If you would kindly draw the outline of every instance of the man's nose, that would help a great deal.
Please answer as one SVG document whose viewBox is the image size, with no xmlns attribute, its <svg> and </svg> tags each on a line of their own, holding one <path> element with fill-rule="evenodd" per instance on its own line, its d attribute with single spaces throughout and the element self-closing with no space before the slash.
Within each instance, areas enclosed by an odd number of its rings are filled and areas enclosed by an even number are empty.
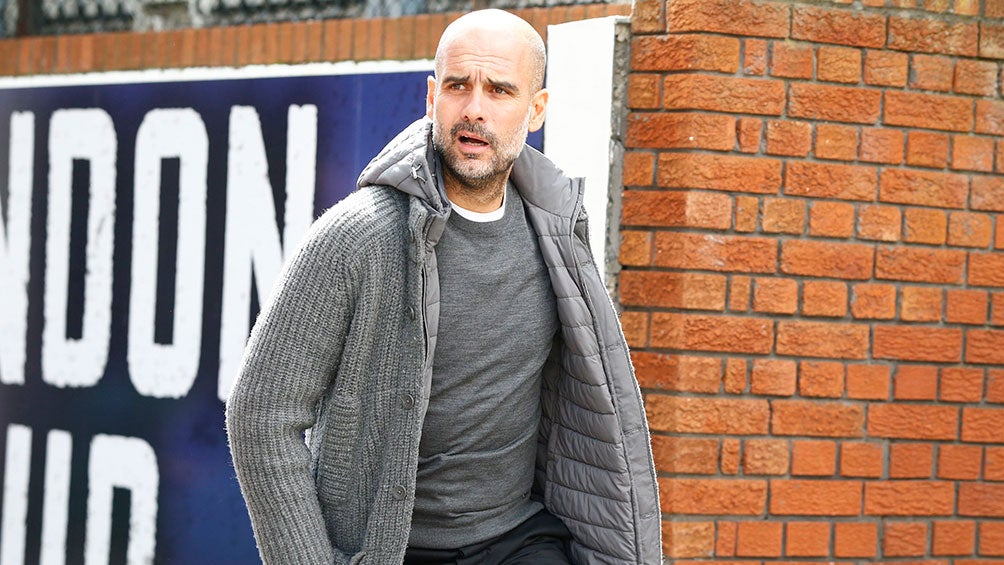
<svg viewBox="0 0 1004 565">
<path fill-rule="evenodd" d="M 467 102 L 464 108 L 464 120 L 472 122 L 483 122 L 485 119 L 483 101 L 483 95 L 479 89 L 473 89 L 467 99 Z"/>
</svg>

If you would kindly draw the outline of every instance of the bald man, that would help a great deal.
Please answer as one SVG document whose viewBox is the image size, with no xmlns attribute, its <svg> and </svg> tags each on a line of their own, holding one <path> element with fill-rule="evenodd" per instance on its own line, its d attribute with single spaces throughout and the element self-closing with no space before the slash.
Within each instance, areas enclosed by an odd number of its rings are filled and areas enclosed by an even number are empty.
<svg viewBox="0 0 1004 565">
<path fill-rule="evenodd" d="M 543 88 L 544 42 L 528 23 L 504 11 L 485 10 L 463 15 L 445 30 L 436 53 L 435 76 L 428 79 L 427 115 L 397 136 L 361 173 L 357 191 L 317 219 L 301 249 L 288 263 L 254 326 L 226 413 L 232 455 L 262 558 L 267 563 L 410 564 L 660 564 L 659 499 L 642 401 L 618 320 L 588 249 L 581 179 L 570 179 L 525 142 L 528 132 L 541 128 L 549 95 Z"/>
</svg>

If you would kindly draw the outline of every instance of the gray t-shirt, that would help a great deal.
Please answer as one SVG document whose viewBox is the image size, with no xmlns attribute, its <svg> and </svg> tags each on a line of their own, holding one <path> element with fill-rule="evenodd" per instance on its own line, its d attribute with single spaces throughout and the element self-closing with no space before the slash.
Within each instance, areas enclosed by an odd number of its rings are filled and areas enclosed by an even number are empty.
<svg viewBox="0 0 1004 565">
<path fill-rule="evenodd" d="M 541 509 L 541 505 L 529 498 L 533 477 L 540 409 L 541 372 L 558 326 L 555 299 L 532 226 L 528 225 L 519 194 L 510 186 L 506 191 L 504 217 L 492 222 L 473 222 L 453 212 L 436 248 L 441 291 L 439 331 L 433 365 L 431 394 L 420 445 L 415 504 L 409 546 L 446 549 L 477 543 L 506 532 Z"/>
</svg>

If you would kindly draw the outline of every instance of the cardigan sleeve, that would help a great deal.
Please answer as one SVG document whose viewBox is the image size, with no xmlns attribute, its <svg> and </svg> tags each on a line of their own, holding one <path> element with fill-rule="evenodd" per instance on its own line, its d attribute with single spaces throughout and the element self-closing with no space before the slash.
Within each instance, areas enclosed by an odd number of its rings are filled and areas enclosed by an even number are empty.
<svg viewBox="0 0 1004 565">
<path fill-rule="evenodd" d="M 262 560 L 266 563 L 344 563 L 349 558 L 332 546 L 324 522 L 311 467 L 311 456 L 302 434 L 316 423 L 318 402 L 328 388 L 337 369 L 352 312 L 352 277 L 344 276 L 344 244 L 316 226 L 280 275 L 252 330 L 235 384 L 226 405 L 226 424 L 231 453 Z"/>
</svg>

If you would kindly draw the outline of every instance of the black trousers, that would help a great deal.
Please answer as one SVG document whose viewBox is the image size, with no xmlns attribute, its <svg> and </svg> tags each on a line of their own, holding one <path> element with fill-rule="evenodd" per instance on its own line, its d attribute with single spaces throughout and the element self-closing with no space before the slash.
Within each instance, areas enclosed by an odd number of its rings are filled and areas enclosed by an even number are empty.
<svg viewBox="0 0 1004 565">
<path fill-rule="evenodd" d="M 499 536 L 480 543 L 455 549 L 446 550 L 408 547 L 403 565 L 570 565 L 568 551 L 571 535 L 563 523 L 556 517 L 546 510 L 542 510 L 511 530 Z"/>
</svg>

